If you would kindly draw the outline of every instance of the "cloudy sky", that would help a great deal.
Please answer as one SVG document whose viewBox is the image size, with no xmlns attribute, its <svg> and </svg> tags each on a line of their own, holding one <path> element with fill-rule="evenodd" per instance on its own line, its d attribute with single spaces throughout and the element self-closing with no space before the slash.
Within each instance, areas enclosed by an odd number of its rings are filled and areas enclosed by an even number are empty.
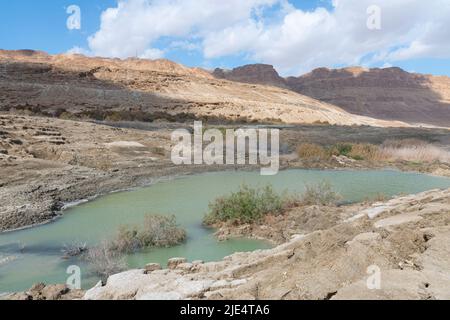
<svg viewBox="0 0 450 320">
<path fill-rule="evenodd" d="M 436 74 L 450 75 L 450 0 L 226 0 L 54 0 L 50 1 L 17 0 L 1 2 L 0 7 L 0 49 L 40 49 L 51 53 L 74 52 L 90 55 L 125 58 L 137 56 L 150 59 L 167 58 L 190 66 L 230 68 L 245 64 L 260 62 L 274 65 L 282 75 L 299 75 L 317 67 L 340 67 L 354 65 L 373 67 L 399 66 L 409 71 Z"/>
</svg>

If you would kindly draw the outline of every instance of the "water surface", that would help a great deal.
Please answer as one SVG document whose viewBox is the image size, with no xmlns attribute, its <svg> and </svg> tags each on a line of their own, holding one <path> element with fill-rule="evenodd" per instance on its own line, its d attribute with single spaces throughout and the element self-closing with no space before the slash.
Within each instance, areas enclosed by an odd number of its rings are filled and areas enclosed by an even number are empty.
<svg viewBox="0 0 450 320">
<path fill-rule="evenodd" d="M 188 236 L 186 243 L 172 248 L 146 250 L 128 257 L 129 267 L 141 267 L 150 262 L 166 263 L 169 257 L 187 257 L 190 261 L 200 259 L 206 261 L 218 260 L 232 253 L 266 248 L 270 245 L 263 241 L 244 239 L 235 239 L 219 243 L 213 236 L 213 230 L 202 227 L 201 222 L 210 200 L 236 190 L 242 182 L 256 187 L 271 183 L 276 190 L 303 193 L 306 184 L 327 180 L 339 191 L 346 201 L 358 201 L 382 193 L 388 196 L 421 192 L 429 189 L 450 187 L 450 179 L 425 175 L 385 170 L 381 171 L 330 171 L 308 170 L 286 170 L 275 176 L 260 176 L 258 172 L 231 172 L 209 173 L 161 182 L 151 186 L 125 192 L 114 193 L 69 209 L 65 213 L 64 217 L 49 224 L 15 232 L 0 234 L 0 292 L 25 290 L 36 282 L 57 283 L 65 283 L 67 277 L 66 270 L 69 265 L 78 264 L 82 270 L 82 282 L 84 289 L 93 285 L 99 280 L 89 272 L 89 267 L 77 259 L 63 260 L 61 250 L 64 244 L 79 240 L 93 245 L 115 233 L 119 225 L 127 224 L 139 224 L 147 214 L 175 215 L 179 224 L 187 230 Z M 5 261 L 6 256 L 15 259 Z"/>
</svg>

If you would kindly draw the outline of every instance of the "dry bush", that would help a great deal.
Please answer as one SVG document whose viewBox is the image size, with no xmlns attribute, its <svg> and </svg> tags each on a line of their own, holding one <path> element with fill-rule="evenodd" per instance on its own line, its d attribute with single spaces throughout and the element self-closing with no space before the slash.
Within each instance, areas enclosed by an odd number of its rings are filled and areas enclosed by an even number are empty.
<svg viewBox="0 0 450 320">
<path fill-rule="evenodd" d="M 78 242 L 76 241 L 68 244 L 64 244 L 63 249 L 61 250 L 64 256 L 64 258 L 67 258 L 79 256 L 86 252 L 88 249 L 87 244 L 84 242 Z"/>
<path fill-rule="evenodd" d="M 106 281 L 108 277 L 114 274 L 119 273 L 127 269 L 127 265 L 125 261 L 124 256 L 119 252 L 111 249 L 110 244 L 104 240 L 102 243 L 94 247 L 89 249 L 85 255 L 85 260 L 88 262 L 95 273 L 102 278 L 102 281 Z"/>
<path fill-rule="evenodd" d="M 359 143 L 357 144 L 352 144 L 351 146 L 351 150 L 348 154 L 348 156 L 356 160 L 378 160 L 380 156 L 379 151 L 379 147 L 375 145 L 366 143 Z"/>
<path fill-rule="evenodd" d="M 173 246 L 185 241 L 186 237 L 186 231 L 177 225 L 175 216 L 166 217 L 166 216 L 153 215 L 149 215 L 145 217 L 142 229 L 140 234 L 140 238 L 145 247 L 151 246 L 160 247 L 166 247 Z"/>
<path fill-rule="evenodd" d="M 336 205 L 342 198 L 338 193 L 334 191 L 333 186 L 329 182 L 323 181 L 316 184 L 311 184 L 306 186 L 306 190 L 302 196 L 300 202 L 304 205 L 320 205 L 325 206 Z"/>
<path fill-rule="evenodd" d="M 325 148 L 319 145 L 311 143 L 302 143 L 297 149 L 297 154 L 301 159 L 318 160 L 323 160 L 329 158 L 329 156 Z"/>
</svg>

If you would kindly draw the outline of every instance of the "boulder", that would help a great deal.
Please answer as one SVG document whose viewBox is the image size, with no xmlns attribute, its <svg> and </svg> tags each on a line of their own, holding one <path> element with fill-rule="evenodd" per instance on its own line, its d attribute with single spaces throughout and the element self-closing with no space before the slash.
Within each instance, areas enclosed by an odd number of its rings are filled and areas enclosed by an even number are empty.
<svg viewBox="0 0 450 320">
<path fill-rule="evenodd" d="M 160 264 L 158 263 L 150 263 L 145 266 L 145 272 L 148 273 L 158 270 L 161 270 L 162 268 Z"/>
<path fill-rule="evenodd" d="M 176 258 L 172 258 L 168 260 L 168 264 L 167 264 L 169 269 L 176 269 L 178 265 L 188 262 L 186 258 L 182 258 L 178 257 Z"/>
</svg>

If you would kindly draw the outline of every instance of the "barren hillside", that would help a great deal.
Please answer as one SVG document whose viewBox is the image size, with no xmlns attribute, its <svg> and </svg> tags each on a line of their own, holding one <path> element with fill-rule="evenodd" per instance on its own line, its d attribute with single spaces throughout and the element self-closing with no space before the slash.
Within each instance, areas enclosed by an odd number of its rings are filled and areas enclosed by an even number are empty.
<svg viewBox="0 0 450 320">
<path fill-rule="evenodd" d="M 409 73 L 399 68 L 367 69 L 357 67 L 332 70 L 334 69 L 320 68 L 300 77 L 290 77 L 285 79 L 279 76 L 272 66 L 258 64 L 245 66 L 228 71 L 217 69 L 212 74 L 219 78 L 248 83 L 267 84 L 290 89 L 296 92 L 324 102 L 338 106 L 353 114 L 366 116 L 379 119 L 404 121 L 413 124 L 428 124 L 449 127 L 450 123 L 450 78 L 443 76 L 437 76 Z"/>
<path fill-rule="evenodd" d="M 0 110 L 7 110 L 70 118 L 89 118 L 113 120 L 136 120 L 151 121 L 160 119 L 174 121 L 201 119 L 228 121 L 302 123 L 325 122 L 344 125 L 361 124 L 380 126 L 402 126 L 402 123 L 378 121 L 370 118 L 351 115 L 337 107 L 284 89 L 260 85 L 245 84 L 216 79 L 205 70 L 185 67 L 167 60 L 148 60 L 130 59 L 124 60 L 96 58 L 90 58 L 78 55 L 59 55 L 53 56 L 40 52 L 24 50 L 20 51 L 0 51 Z"/>
</svg>

